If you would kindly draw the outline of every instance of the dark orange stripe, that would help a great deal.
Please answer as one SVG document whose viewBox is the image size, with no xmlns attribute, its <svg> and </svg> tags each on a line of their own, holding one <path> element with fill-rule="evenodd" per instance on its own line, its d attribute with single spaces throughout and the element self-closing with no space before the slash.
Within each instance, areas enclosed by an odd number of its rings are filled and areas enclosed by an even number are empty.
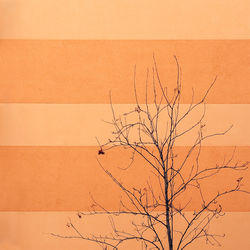
<svg viewBox="0 0 250 250">
<path fill-rule="evenodd" d="M 127 150 L 118 150 L 108 151 L 105 155 L 97 156 L 98 147 L 0 147 L 1 174 L 0 181 L 0 211 L 56 211 L 87 210 L 92 203 L 90 197 L 90 191 L 94 198 L 109 210 L 118 210 L 119 204 L 120 191 L 111 180 L 101 169 L 97 163 L 96 156 L 100 159 L 104 166 L 121 179 L 124 184 L 129 186 L 138 185 L 139 188 L 144 183 L 147 172 L 143 167 L 146 165 L 141 161 L 137 157 L 133 166 L 127 171 L 118 170 L 117 167 L 126 167 L 130 156 Z M 224 175 L 219 178 L 212 178 L 210 182 L 205 183 L 204 192 L 206 196 L 218 191 L 227 189 L 231 185 L 235 185 L 237 178 L 244 176 L 243 184 L 245 189 L 250 189 L 249 177 L 250 171 L 244 172 L 239 171 Z M 211 166 L 215 166 L 216 163 L 223 164 L 224 157 L 229 158 L 233 150 L 233 147 L 204 147 L 200 162 L 202 167 Z M 222 202 L 225 211 L 250 211 L 250 197 L 245 194 L 239 193 L 234 195 L 225 197 Z M 239 147 L 235 156 L 235 160 L 246 161 L 249 157 L 249 153 L 250 147 Z M 191 205 L 187 210 L 192 210 L 197 209 L 199 202 L 198 195 L 191 190 L 183 200 L 188 202 L 188 197 L 192 197 Z M 187 147 L 178 147 L 177 150 L 180 157 L 187 149 Z M 190 161 L 188 166 L 192 166 Z"/>
<path fill-rule="evenodd" d="M 220 76 L 208 99 L 208 103 L 250 103 L 250 73 L 249 69 L 250 61 L 250 40 L 198 41 L 89 41 L 76 41 L 64 40 L 53 41 L 31 40 L 0 40 L 0 102 L 11 103 L 109 103 L 108 92 L 112 91 L 114 103 L 134 103 L 133 88 L 133 72 L 134 64 L 137 64 L 137 84 L 140 101 L 144 103 L 146 71 L 147 66 L 150 70 L 153 64 L 152 55 L 155 54 L 162 81 L 170 90 L 174 88 L 176 76 L 176 66 L 172 55 L 176 55 L 182 68 L 183 88 L 183 94 L 182 103 L 190 103 L 193 86 L 195 93 L 195 102 L 199 99 L 211 83 L 216 75 Z"/>
</svg>

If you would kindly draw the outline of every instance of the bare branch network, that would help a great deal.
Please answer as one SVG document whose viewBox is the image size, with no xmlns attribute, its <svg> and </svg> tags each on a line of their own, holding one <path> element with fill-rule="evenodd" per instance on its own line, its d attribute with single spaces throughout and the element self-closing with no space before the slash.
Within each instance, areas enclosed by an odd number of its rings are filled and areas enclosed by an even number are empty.
<svg viewBox="0 0 250 250">
<path fill-rule="evenodd" d="M 225 135 L 233 126 L 222 132 L 207 134 L 204 130 L 206 126 L 205 120 L 206 110 L 205 101 L 215 82 L 216 78 L 198 102 L 194 103 L 194 91 L 189 105 L 181 106 L 182 85 L 181 76 L 181 68 L 176 57 L 175 58 L 177 71 L 176 86 L 170 97 L 167 87 L 161 81 L 155 58 L 152 70 L 147 70 L 147 77 L 145 87 L 145 104 L 140 104 L 136 86 L 136 68 L 134 75 L 134 91 L 136 103 L 134 108 L 125 113 L 117 115 L 114 109 L 110 94 L 110 100 L 112 115 L 112 119 L 109 123 L 113 128 L 112 137 L 104 144 L 100 144 L 97 161 L 104 172 L 120 190 L 122 194 L 120 201 L 120 209 L 114 212 L 107 209 L 100 204 L 93 198 L 93 203 L 91 211 L 87 213 L 81 211 L 77 214 L 80 220 L 85 216 L 108 214 L 111 227 L 111 232 L 98 235 L 94 233 L 86 235 L 82 233 L 71 220 L 67 225 L 75 235 L 67 236 L 51 234 L 62 238 L 78 238 L 97 243 L 104 249 L 118 249 L 126 246 L 127 242 L 136 242 L 141 249 L 157 249 L 182 250 L 189 246 L 195 241 L 202 238 L 211 245 L 220 245 L 219 239 L 225 236 L 214 233 L 209 229 L 212 221 L 224 215 L 222 206 L 219 198 L 238 192 L 248 192 L 242 189 L 242 177 L 235 179 L 235 183 L 231 186 L 212 194 L 205 192 L 205 183 L 225 171 L 242 171 L 247 169 L 249 162 L 240 163 L 234 161 L 234 151 L 230 159 L 224 159 L 223 164 L 211 165 L 201 161 L 202 143 L 209 138 Z M 145 173 L 149 173 L 143 186 L 127 185 L 121 181 L 103 166 L 99 157 L 115 148 L 131 151 L 131 157 L 123 170 L 126 171 L 135 166 L 135 157 L 140 157 L 144 162 Z M 177 149 L 178 141 L 189 134 L 192 135 L 193 142 L 186 152 L 180 154 Z M 200 203 L 192 213 L 186 213 L 193 200 L 188 198 L 190 194 L 198 196 Z M 115 218 L 128 216 L 130 227 L 123 228 Z M 149 103 L 149 91 L 153 94 L 153 102 Z M 194 112 L 199 113 L 199 118 L 192 119 Z M 185 123 L 191 116 L 191 123 Z"/>
</svg>

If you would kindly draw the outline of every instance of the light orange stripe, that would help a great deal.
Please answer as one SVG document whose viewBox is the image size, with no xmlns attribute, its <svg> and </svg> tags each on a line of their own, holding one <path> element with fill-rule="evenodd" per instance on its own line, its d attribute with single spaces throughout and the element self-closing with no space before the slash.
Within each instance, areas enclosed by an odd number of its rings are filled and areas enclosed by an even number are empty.
<svg viewBox="0 0 250 250">
<path fill-rule="evenodd" d="M 120 170 L 116 167 L 126 167 L 131 156 L 128 150 L 116 150 L 108 151 L 105 155 L 97 156 L 98 147 L 0 147 L 1 176 L 0 179 L 0 197 L 1 195 L 0 208 L 1 211 L 59 211 L 82 210 L 87 211 L 92 203 L 90 193 L 91 192 L 93 196 L 99 202 L 109 210 L 119 210 L 119 203 L 120 191 L 106 174 L 101 169 L 97 162 L 96 157 L 100 159 L 104 167 L 110 170 L 126 184 L 129 186 L 136 185 L 142 186 L 145 180 L 147 174 L 147 169 L 143 168 L 146 164 L 137 156 L 134 164 L 128 171 Z M 204 195 L 209 195 L 220 190 L 224 190 L 235 184 L 239 177 L 244 176 L 243 183 L 245 189 L 250 190 L 250 171 L 238 171 L 223 175 L 218 178 L 213 178 L 204 187 Z M 204 147 L 200 158 L 201 167 L 212 166 L 216 164 L 223 164 L 224 159 L 229 159 L 233 151 L 233 147 Z M 231 196 L 225 197 L 221 202 L 225 211 L 250 211 L 250 197 L 242 193 L 238 193 Z M 250 147 L 239 147 L 236 152 L 233 162 L 241 161 L 242 162 L 249 160 L 249 153 Z M 197 209 L 198 204 L 200 204 L 199 195 L 194 194 L 192 190 L 185 197 L 184 201 L 188 201 L 188 197 L 192 197 L 191 205 L 186 209 L 191 210 Z M 176 153 L 181 157 L 186 151 L 188 147 L 176 147 Z"/>
<path fill-rule="evenodd" d="M 0 127 L 0 146 L 92 146 L 97 144 L 96 136 L 102 144 L 106 142 L 108 138 L 112 138 L 113 126 L 103 121 L 112 121 L 112 114 L 110 105 L 106 104 L 0 104 L 0 116 L 1 120 Z M 222 136 L 218 136 L 204 140 L 203 145 L 218 146 L 250 146 L 250 133 L 248 126 L 250 119 L 250 104 L 208 104 L 206 107 L 206 115 L 203 124 L 207 125 L 203 128 L 203 136 L 211 134 L 225 131 L 232 125 L 232 129 Z M 194 125 L 202 116 L 204 107 L 201 106 L 193 111 L 182 121 L 178 127 L 177 132 L 180 133 Z M 175 145 L 182 146 L 192 145 L 197 138 L 199 126 L 177 139 Z M 113 107 L 117 117 L 127 112 L 134 111 L 136 105 L 126 104 L 114 104 Z M 167 111 L 161 113 L 161 118 L 159 121 L 159 135 L 163 136 L 167 127 L 169 123 Z M 189 105 L 180 105 L 180 115 L 188 109 Z M 136 115 L 132 116 L 127 116 L 127 122 L 135 122 Z M 137 130 L 130 130 L 130 139 L 138 138 L 132 134 L 137 134 Z M 154 113 L 154 106 L 150 105 Z M 142 108 L 147 109 L 142 104 Z"/>
<path fill-rule="evenodd" d="M 1 237 L 0 248 L 6 250 L 56 250 L 54 249 L 66 250 L 70 249 L 79 250 L 84 249 L 93 250 L 100 249 L 98 244 L 76 239 L 62 239 L 50 236 L 49 233 L 55 233 L 65 235 L 72 235 L 73 233 L 66 225 L 69 219 L 69 218 L 83 235 L 100 233 L 107 234 L 110 230 L 110 222 L 107 216 L 98 216 L 84 217 L 83 219 L 79 219 L 76 213 L 66 212 L 0 212 L 0 219 L 2 227 L 1 232 Z M 225 234 L 225 238 L 219 238 L 219 242 L 223 245 L 218 249 L 223 250 L 247 249 L 250 243 L 249 238 L 245 234 L 249 231 L 250 213 L 235 212 L 231 213 L 228 212 L 222 217 L 211 222 L 209 229 L 212 232 L 221 235 Z M 115 218 L 116 224 L 117 227 L 129 230 L 131 221 L 136 218 L 133 216 L 128 216 L 124 218 Z M 212 245 L 206 244 L 205 239 L 202 239 L 191 245 L 193 250 L 210 250 L 215 248 L 210 246 Z M 126 249 L 139 249 L 138 242 L 133 242 L 128 245 L 125 245 Z M 176 228 L 180 229 L 184 221 L 176 220 Z M 189 212 L 185 214 L 189 217 Z"/>
<path fill-rule="evenodd" d="M 108 92 L 112 91 L 113 103 L 134 103 L 133 76 L 134 65 L 137 64 L 137 85 L 139 98 L 144 102 L 146 74 L 147 67 L 151 68 L 153 64 L 152 55 L 155 54 L 162 81 L 170 90 L 175 87 L 176 75 L 176 66 L 172 55 L 176 55 L 182 68 L 183 92 L 182 103 L 190 103 L 193 86 L 196 102 L 218 74 L 218 79 L 207 100 L 208 103 L 250 103 L 250 73 L 249 69 L 250 61 L 250 40 L 218 41 L 68 41 L 12 40 L 0 40 L 0 102 L 7 103 L 109 103 Z"/>
<path fill-rule="evenodd" d="M 60 0 L 60 2 L 47 0 L 40 1 L 28 0 L 17 0 L 7 1 L 1 1 L 0 9 L 1 11 L 1 29 L 0 38 L 25 39 L 248 39 L 250 30 L 249 19 L 249 4 L 248 0 L 211 0 L 206 2 L 194 0 L 184 1 L 180 3 L 172 0 L 158 0 L 157 4 L 148 0 L 141 0 L 133 1 L 123 0 L 119 1 L 113 0 L 71 0 L 70 2 L 66 0 Z"/>
</svg>

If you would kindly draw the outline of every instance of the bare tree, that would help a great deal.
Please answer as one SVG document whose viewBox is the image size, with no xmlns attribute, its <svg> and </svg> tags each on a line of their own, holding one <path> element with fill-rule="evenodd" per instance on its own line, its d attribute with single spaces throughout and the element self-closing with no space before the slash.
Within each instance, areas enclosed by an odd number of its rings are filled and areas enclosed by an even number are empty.
<svg viewBox="0 0 250 250">
<path fill-rule="evenodd" d="M 89 213 L 81 212 L 77 214 L 80 219 L 85 216 L 108 214 L 112 231 L 102 235 L 91 234 L 87 235 L 82 233 L 71 220 L 67 225 L 74 232 L 74 236 L 52 235 L 64 238 L 78 238 L 98 243 L 104 249 L 117 249 L 129 241 L 137 241 L 142 249 L 160 249 L 179 250 L 184 249 L 198 239 L 204 238 L 207 243 L 219 245 L 219 238 L 224 236 L 213 233 L 210 229 L 210 225 L 213 220 L 224 215 L 222 206 L 220 202 L 221 197 L 237 192 L 248 192 L 242 189 L 242 177 L 237 177 L 233 185 L 208 195 L 204 190 L 207 182 L 224 171 L 238 171 L 247 170 L 248 162 L 241 163 L 234 160 L 234 153 L 221 164 L 211 165 L 200 160 L 204 141 L 212 137 L 225 135 L 232 126 L 222 132 L 208 134 L 204 132 L 206 109 L 205 101 L 216 80 L 215 79 L 198 102 L 194 103 L 194 91 L 191 99 L 191 103 L 187 105 L 181 105 L 182 88 L 181 73 L 181 68 L 176 57 L 175 58 L 177 71 L 176 86 L 171 95 L 161 81 L 155 59 L 152 70 L 147 70 L 147 77 L 145 87 L 145 103 L 140 105 L 136 87 L 136 77 L 134 73 L 134 90 L 136 103 L 132 110 L 122 114 L 116 114 L 110 95 L 110 99 L 112 114 L 112 119 L 109 123 L 113 128 L 112 137 L 108 139 L 107 143 L 100 144 L 97 160 L 102 169 L 119 188 L 123 195 L 119 201 L 120 207 L 118 211 L 110 211 L 93 199 L 92 209 Z M 121 181 L 101 163 L 101 156 L 114 148 L 130 149 L 131 157 L 124 171 L 135 165 L 134 159 L 139 156 L 144 162 L 143 166 L 148 174 L 144 186 L 139 187 L 127 185 Z M 193 141 L 185 152 L 178 152 L 177 144 L 179 139 L 191 133 Z M 130 229 L 123 229 L 115 219 L 122 216 L 132 216 Z M 186 213 L 193 200 L 187 200 L 191 193 L 199 198 L 200 203 L 193 213 Z M 152 94 L 154 100 L 149 104 L 149 90 Z M 196 112 L 196 119 L 192 118 L 195 111 L 200 114 L 198 118 Z M 191 117 L 191 123 L 184 124 Z M 180 229 L 177 224 L 182 221 Z"/>
</svg>

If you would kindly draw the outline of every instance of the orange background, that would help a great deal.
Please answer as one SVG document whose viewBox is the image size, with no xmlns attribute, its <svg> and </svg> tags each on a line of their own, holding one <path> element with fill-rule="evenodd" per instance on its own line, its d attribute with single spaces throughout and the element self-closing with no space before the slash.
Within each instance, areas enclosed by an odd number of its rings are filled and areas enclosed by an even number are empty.
<svg viewBox="0 0 250 250">
<path fill-rule="evenodd" d="M 1 210 L 8 211 L 75 211 L 79 210 L 88 211 L 92 203 L 90 194 L 106 208 L 112 211 L 119 209 L 119 198 L 121 194 L 120 190 L 103 171 L 98 164 L 96 157 L 97 157 L 98 147 L 55 147 L 0 147 L 0 155 L 2 162 L 5 167 L 1 169 L 2 175 L 0 180 Z M 126 186 L 141 186 L 145 185 L 146 175 L 151 173 L 144 169 L 145 165 L 143 160 L 137 157 L 131 168 L 126 172 L 117 170 L 117 167 L 122 168 L 127 168 L 128 160 L 131 156 L 131 152 L 124 151 L 118 150 L 109 151 L 103 156 L 98 157 L 104 166 L 114 173 L 117 178 L 121 178 Z M 249 179 L 249 171 L 245 172 L 239 171 L 229 171 L 231 172 L 221 174 L 218 178 L 211 178 L 204 187 L 204 194 L 209 195 L 218 191 L 235 185 L 236 181 L 239 177 L 244 176 L 244 189 L 249 190 L 250 186 Z M 204 147 L 200 159 L 201 169 L 207 166 L 214 167 L 218 164 L 222 165 L 225 155 L 229 160 L 235 147 Z M 250 212 L 250 201 L 249 197 L 242 193 L 235 194 L 226 196 L 222 201 L 224 211 L 245 212 Z M 239 147 L 235 156 L 234 164 L 239 159 L 243 162 L 248 160 L 249 154 L 249 147 Z M 199 197 L 193 197 L 191 206 L 186 209 L 192 211 L 199 208 L 200 202 Z M 175 152 L 181 156 L 185 154 L 189 148 L 187 147 L 177 147 Z M 135 176 L 140 176 L 140 178 L 135 178 Z"/>
<path fill-rule="evenodd" d="M 182 103 L 191 103 L 191 89 L 194 88 L 196 101 L 202 96 L 217 75 L 218 79 L 207 100 L 208 103 L 221 104 L 237 103 L 249 104 L 250 82 L 249 66 L 250 62 L 250 40 L 228 40 L 162 41 L 117 41 L 103 40 L 99 41 L 73 40 L 42 41 L 38 40 L 0 40 L 0 101 L 6 103 L 109 103 L 109 93 L 111 89 L 114 103 L 134 103 L 133 86 L 133 72 L 135 63 L 137 67 L 137 81 L 138 95 L 144 97 L 145 91 L 146 71 L 153 66 L 153 53 L 155 55 L 162 81 L 171 89 L 175 87 L 176 71 L 176 66 L 173 55 L 177 56 L 182 67 L 182 77 L 184 90 Z"/>
<path fill-rule="evenodd" d="M 76 40 L 95 39 L 144 39 L 148 40 L 161 39 L 176 39 L 180 40 L 187 39 L 249 39 L 250 29 L 249 13 L 250 9 L 248 0 L 210 0 L 205 2 L 202 0 L 158 0 L 157 4 L 149 0 L 101 0 L 62 0 L 58 1 L 54 0 L 0 0 L 0 6 L 1 16 L 0 20 L 1 30 L 0 36 L 4 39 L 57 39 L 61 40 L 72 39 Z"/>
<path fill-rule="evenodd" d="M 212 164 L 221 161 L 225 155 L 230 155 L 234 145 L 237 145 L 236 160 L 249 160 L 250 136 L 248 127 L 250 114 L 250 21 L 249 16 L 250 6 L 248 0 L 213 0 L 205 2 L 200 0 L 180 1 L 161 0 L 156 3 L 148 0 L 127 1 L 105 0 L 40 1 L 36 0 L 0 0 L 0 139 L 0 195 L 0 222 L 4 230 L 0 230 L 0 248 L 5 250 L 64 249 L 97 249 L 95 245 L 88 245 L 84 242 L 62 240 L 48 237 L 49 232 L 65 232 L 65 223 L 68 217 L 76 217 L 67 211 L 86 210 L 91 204 L 89 192 L 110 209 L 114 210 L 118 208 L 113 197 L 108 196 L 105 192 L 111 192 L 115 197 L 119 195 L 109 180 L 101 171 L 96 161 L 98 147 L 94 138 L 96 135 L 103 140 L 109 136 L 110 129 L 104 126 L 101 119 L 109 116 L 106 106 L 101 108 L 97 107 L 110 103 L 108 94 L 111 89 L 114 104 L 127 104 L 121 110 L 134 103 L 133 90 L 133 68 L 137 66 L 137 84 L 139 96 L 143 96 L 145 89 L 146 69 L 153 67 L 152 54 L 156 57 L 162 80 L 171 90 L 176 76 L 176 68 L 173 55 L 177 56 L 182 68 L 183 89 L 184 93 L 182 103 L 189 104 L 192 86 L 194 89 L 196 102 L 218 74 L 218 79 L 206 102 L 213 106 L 209 120 L 212 128 L 222 130 L 234 123 L 233 131 L 220 140 L 210 142 L 204 149 L 203 160 Z M 222 250 L 249 249 L 250 242 L 247 236 L 250 213 L 250 203 L 249 196 L 240 195 L 222 200 L 227 215 L 214 227 L 227 235 L 223 242 Z M 127 154 L 119 152 L 106 154 L 102 159 L 106 166 L 113 168 L 126 161 Z M 223 186 L 237 179 L 241 174 L 236 173 L 213 182 L 209 191 L 215 191 L 219 184 Z M 88 230 L 96 227 L 105 228 L 105 222 L 95 217 L 88 225 Z M 244 187 L 250 189 L 249 170 L 244 175 Z M 135 169 L 127 175 L 130 183 L 138 174 Z M 178 146 L 178 150 L 185 150 L 189 141 L 184 141 Z M 195 245 L 193 249 L 211 249 L 206 244 Z M 196 209 L 197 199 L 189 210 Z"/>
</svg>

